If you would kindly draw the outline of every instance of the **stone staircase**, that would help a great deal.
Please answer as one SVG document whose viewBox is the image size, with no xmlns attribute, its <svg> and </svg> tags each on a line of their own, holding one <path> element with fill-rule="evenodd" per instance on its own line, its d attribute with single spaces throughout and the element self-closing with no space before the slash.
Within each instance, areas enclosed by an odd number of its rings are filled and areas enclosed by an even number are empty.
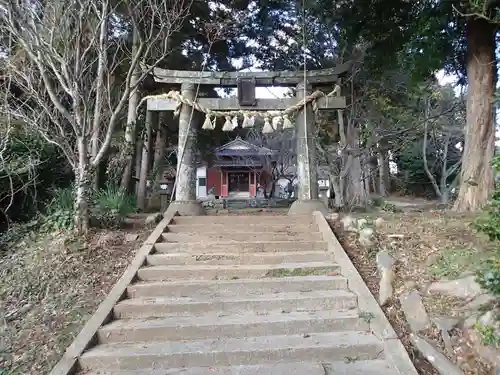
<svg viewBox="0 0 500 375">
<path fill-rule="evenodd" d="M 137 280 L 127 288 L 127 298 L 115 305 L 113 319 L 98 330 L 97 345 L 84 352 L 78 364 L 87 375 L 325 375 L 372 375 L 379 374 L 390 375 L 403 374 L 387 358 L 383 341 L 371 332 L 369 319 L 360 315 L 356 295 L 348 289 L 348 282 L 323 239 L 312 216 L 211 216 L 189 217 L 176 216 L 152 254 L 148 255 L 147 262 L 137 273 Z"/>
</svg>

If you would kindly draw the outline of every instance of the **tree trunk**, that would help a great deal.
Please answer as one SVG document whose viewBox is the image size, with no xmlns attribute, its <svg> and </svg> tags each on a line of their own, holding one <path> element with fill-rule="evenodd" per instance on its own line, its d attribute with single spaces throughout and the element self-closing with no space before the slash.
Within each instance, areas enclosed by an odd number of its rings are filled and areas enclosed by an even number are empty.
<svg viewBox="0 0 500 375">
<path fill-rule="evenodd" d="M 109 5 L 107 1 L 102 1 L 102 15 L 103 19 L 101 24 L 99 36 L 99 45 L 97 75 L 97 84 L 95 96 L 95 101 L 94 116 L 92 124 L 91 149 L 92 160 L 96 159 L 99 149 L 99 139 L 101 131 L 101 119 L 102 109 L 104 102 L 105 76 L 105 72 L 108 64 L 107 60 L 108 52 L 106 48 L 108 40 L 108 26 L 109 16 L 107 15 L 109 11 L 108 8 Z M 95 192 L 99 190 L 101 183 L 101 168 L 97 167 L 95 169 L 93 185 Z"/>
<path fill-rule="evenodd" d="M 142 160 L 140 174 L 138 191 L 137 196 L 137 208 L 141 210 L 145 210 L 146 204 L 147 181 L 149 174 L 150 168 L 150 160 L 152 152 L 152 132 L 154 124 L 155 119 L 159 113 L 151 111 L 147 111 L 146 120 L 145 124 L 146 128 L 144 134 L 143 146 L 142 155 Z"/>
<path fill-rule="evenodd" d="M 88 140 L 84 135 L 77 138 L 78 161 L 75 172 L 75 199 L 74 206 L 75 210 L 74 215 L 74 219 L 75 231 L 79 234 L 85 234 L 88 232 L 90 220 L 88 198 L 89 188 L 91 185 L 91 180 L 90 165 L 88 155 Z"/>
<path fill-rule="evenodd" d="M 344 202 L 343 198 L 344 196 L 343 179 L 339 178 L 339 176 L 332 176 L 331 179 L 331 184 L 334 191 L 334 195 L 335 195 L 334 199 L 336 208 L 340 208 L 344 206 Z"/>
<path fill-rule="evenodd" d="M 487 202 L 488 198 L 494 187 L 491 163 L 494 152 L 495 132 L 493 118 L 493 96 L 494 92 L 496 63 L 495 58 L 495 26 L 482 19 L 477 19 L 470 17 L 467 23 L 467 74 L 468 80 L 466 125 L 464 150 L 462 158 L 461 184 L 458 196 L 454 206 L 455 211 L 476 211 L 482 208 Z"/>
<path fill-rule="evenodd" d="M 424 133 L 422 145 L 422 149 L 423 167 L 426 174 L 434 189 L 436 196 L 442 200 L 443 198 L 442 192 L 439 187 L 435 177 L 431 172 L 428 166 L 427 154 L 428 134 L 428 124 L 430 113 L 430 103 L 429 98 L 426 98 L 426 103 L 424 125 Z M 446 175 L 446 170 L 442 170 L 442 174 Z"/>
<path fill-rule="evenodd" d="M 366 206 L 368 198 L 364 187 L 364 183 L 360 152 L 359 151 L 359 129 L 354 128 L 354 124 L 350 123 L 348 126 L 346 137 L 349 150 L 347 158 L 352 159 L 345 164 L 348 165 L 345 188 L 346 188 L 345 195 L 345 202 L 349 207 L 358 206 Z"/>
<path fill-rule="evenodd" d="M 363 169 L 364 185 L 365 193 L 368 198 L 371 194 L 370 183 L 372 171 L 371 166 L 369 162 L 369 154 L 367 153 L 363 159 Z"/>
<path fill-rule="evenodd" d="M 379 176 L 378 180 L 379 184 L 378 187 L 378 191 L 380 196 L 385 197 L 388 195 L 389 191 L 390 178 L 389 177 L 389 163 L 387 155 L 387 151 L 380 151 L 377 156 Z"/>
<path fill-rule="evenodd" d="M 162 112 L 160 115 L 155 145 L 154 160 L 153 167 L 154 175 L 154 179 L 156 183 L 162 178 L 165 161 L 166 148 L 167 140 L 167 129 L 165 121 L 171 120 L 165 117 L 172 114 L 167 112 Z"/>
<path fill-rule="evenodd" d="M 138 137 L 137 141 L 136 142 L 135 159 L 134 176 L 133 174 L 134 186 L 134 190 L 137 197 L 139 186 L 139 178 L 141 171 L 142 159 L 143 141 L 141 137 Z"/>
<path fill-rule="evenodd" d="M 135 88 L 130 92 L 128 104 L 127 123 L 125 131 L 125 143 L 123 153 L 123 157 L 125 158 L 126 162 L 121 181 L 121 188 L 127 190 L 130 185 L 132 175 L 134 158 L 134 150 L 136 143 L 136 136 L 137 108 L 139 101 L 140 94 L 137 85 L 141 73 L 140 68 L 140 64 L 137 64 L 131 77 L 130 86 Z M 136 56 L 139 42 L 139 37 L 138 32 L 134 27 L 133 34 L 132 56 Z"/>
<path fill-rule="evenodd" d="M 149 204 L 156 207 L 161 200 L 161 196 L 160 183 L 162 179 L 165 165 L 165 161 L 167 138 L 167 129 L 165 121 L 167 116 L 171 114 L 167 112 L 161 112 L 159 118 L 158 128 L 156 136 L 154 155 L 152 181 L 153 179 L 153 189 L 152 196 Z"/>
</svg>

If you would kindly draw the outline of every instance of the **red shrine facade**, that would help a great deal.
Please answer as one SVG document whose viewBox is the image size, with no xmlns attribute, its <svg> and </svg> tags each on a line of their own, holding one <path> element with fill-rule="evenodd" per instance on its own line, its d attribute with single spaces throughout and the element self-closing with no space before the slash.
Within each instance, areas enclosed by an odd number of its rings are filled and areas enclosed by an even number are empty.
<svg viewBox="0 0 500 375">
<path fill-rule="evenodd" d="M 199 166 L 197 170 L 197 198 L 203 199 L 209 195 L 217 197 L 232 198 L 245 198 L 256 197 L 260 186 L 265 186 L 271 177 L 270 172 L 275 152 L 268 148 L 257 146 L 245 141 L 238 137 L 238 138 L 216 149 L 214 162 L 209 166 Z"/>
</svg>

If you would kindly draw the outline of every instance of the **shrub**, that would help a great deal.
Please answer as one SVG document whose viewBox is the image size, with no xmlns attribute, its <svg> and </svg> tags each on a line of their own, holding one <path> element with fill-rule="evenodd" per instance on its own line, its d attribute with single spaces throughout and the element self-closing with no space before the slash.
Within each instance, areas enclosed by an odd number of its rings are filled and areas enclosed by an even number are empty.
<svg viewBox="0 0 500 375">
<path fill-rule="evenodd" d="M 372 200 L 372 205 L 375 207 L 383 207 L 385 203 L 384 199 L 381 197 L 373 197 Z"/>
<path fill-rule="evenodd" d="M 135 211 L 135 201 L 134 197 L 112 185 L 107 185 L 105 188 L 91 194 L 90 199 L 91 221 L 91 225 L 95 227 L 112 229 L 120 227 L 123 220 L 127 215 Z M 56 189 L 52 199 L 48 205 L 44 221 L 46 230 L 63 229 L 68 230 L 73 228 L 74 212 L 74 191 L 73 187 L 62 189 Z"/>
<path fill-rule="evenodd" d="M 478 273 L 477 278 L 478 283 L 485 289 L 494 295 L 500 296 L 500 258 L 497 252 L 496 258 L 490 259 L 484 263 Z"/>
<path fill-rule="evenodd" d="M 484 215 L 473 223 L 474 227 L 479 231 L 487 234 L 490 240 L 500 244 L 500 183 L 497 182 L 495 191 L 491 198 L 489 204 L 486 208 Z M 477 280 L 480 285 L 494 295 L 500 296 L 500 246 L 494 253 L 493 257 L 484 263 L 478 273 Z M 493 164 L 497 172 L 500 172 L 500 155 L 496 155 L 494 159 Z"/>
<path fill-rule="evenodd" d="M 73 227 L 74 209 L 74 190 L 72 186 L 67 188 L 59 188 L 55 190 L 52 198 L 47 207 L 47 211 L 44 222 L 44 226 L 48 229 L 64 229 L 68 230 Z"/>
<path fill-rule="evenodd" d="M 102 228 L 116 228 L 120 227 L 124 219 L 127 215 L 136 211 L 135 204 L 135 197 L 129 194 L 125 191 L 114 185 L 108 184 L 107 186 L 96 193 L 93 202 L 93 212 L 91 220 L 92 225 Z"/>
</svg>

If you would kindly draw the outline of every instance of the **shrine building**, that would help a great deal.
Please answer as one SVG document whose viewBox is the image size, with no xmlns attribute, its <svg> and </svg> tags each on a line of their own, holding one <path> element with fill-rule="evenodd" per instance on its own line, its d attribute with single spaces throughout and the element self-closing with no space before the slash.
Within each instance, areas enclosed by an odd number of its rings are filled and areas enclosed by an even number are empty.
<svg viewBox="0 0 500 375">
<path fill-rule="evenodd" d="M 260 186 L 264 186 L 271 177 L 270 173 L 276 152 L 266 147 L 260 147 L 238 138 L 220 147 L 215 150 L 215 161 L 210 165 L 202 165 L 197 167 L 196 192 L 197 198 L 202 199 L 209 195 L 217 197 L 228 198 L 249 198 L 256 197 Z"/>
</svg>

